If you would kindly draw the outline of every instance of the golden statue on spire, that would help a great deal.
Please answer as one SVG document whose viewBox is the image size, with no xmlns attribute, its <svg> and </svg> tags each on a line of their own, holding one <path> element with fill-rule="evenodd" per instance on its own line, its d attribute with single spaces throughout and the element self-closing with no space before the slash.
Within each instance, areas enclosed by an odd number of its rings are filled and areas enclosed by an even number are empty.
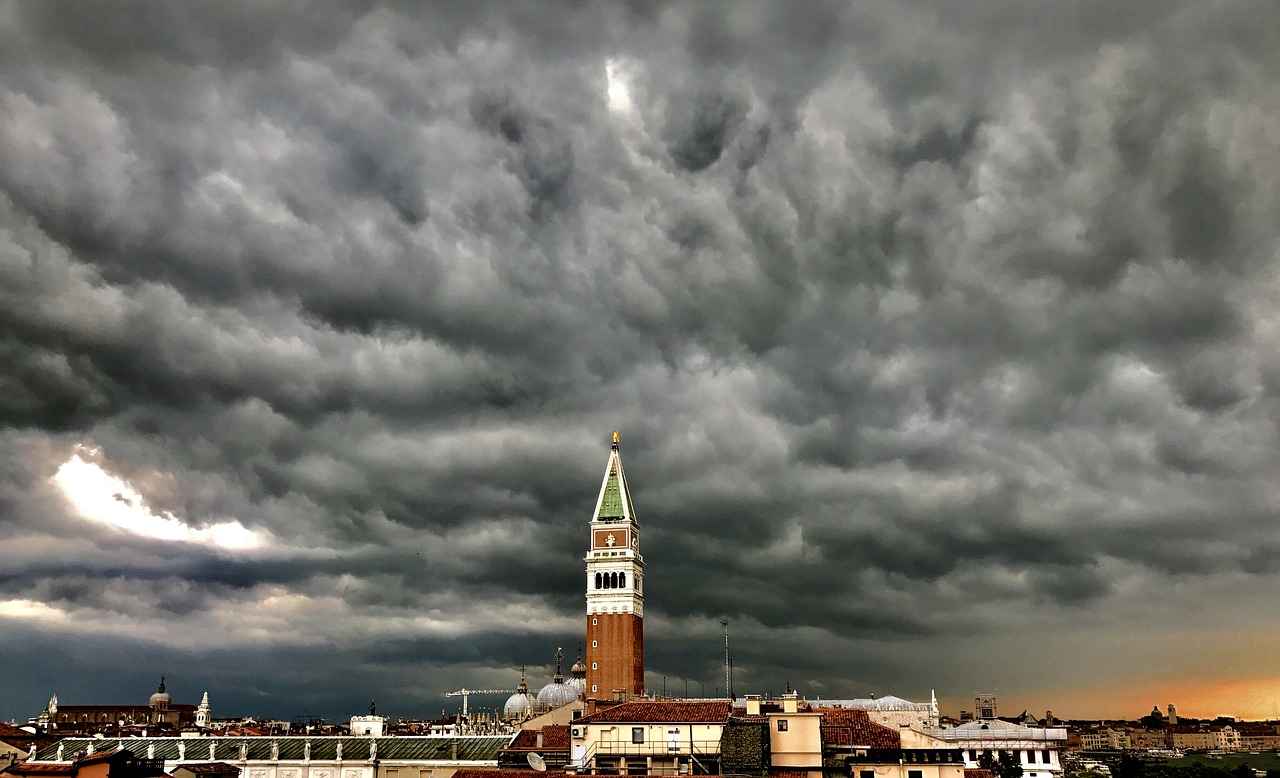
<svg viewBox="0 0 1280 778">
<path fill-rule="evenodd" d="M 613 442 L 616 446 L 619 442 L 620 435 L 618 429 L 613 432 Z"/>
</svg>

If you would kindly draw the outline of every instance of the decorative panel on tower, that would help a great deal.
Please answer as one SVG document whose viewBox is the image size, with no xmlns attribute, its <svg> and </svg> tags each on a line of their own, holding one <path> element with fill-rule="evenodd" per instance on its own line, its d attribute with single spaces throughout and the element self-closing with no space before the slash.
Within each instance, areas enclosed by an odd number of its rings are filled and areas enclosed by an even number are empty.
<svg viewBox="0 0 1280 778">
<path fill-rule="evenodd" d="M 586 696 L 601 699 L 627 698 L 643 695 L 643 560 L 639 552 L 639 528 L 619 453 L 618 436 L 615 432 L 603 482 L 592 518 L 589 550 L 586 557 L 587 629 Z"/>
</svg>

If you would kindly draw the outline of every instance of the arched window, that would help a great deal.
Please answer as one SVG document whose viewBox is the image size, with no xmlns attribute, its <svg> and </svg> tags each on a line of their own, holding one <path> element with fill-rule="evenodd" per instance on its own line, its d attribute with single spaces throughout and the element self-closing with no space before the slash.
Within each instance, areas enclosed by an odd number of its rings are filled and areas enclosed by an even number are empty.
<svg viewBox="0 0 1280 778">
<path fill-rule="evenodd" d="M 602 586 L 601 574 L 598 571 L 595 575 L 595 588 L 599 590 Z"/>
<path fill-rule="evenodd" d="M 625 572 L 619 574 L 619 588 L 626 588 L 626 581 Z"/>
<path fill-rule="evenodd" d="M 618 588 L 618 573 L 614 571 L 611 575 L 611 588 Z"/>
</svg>

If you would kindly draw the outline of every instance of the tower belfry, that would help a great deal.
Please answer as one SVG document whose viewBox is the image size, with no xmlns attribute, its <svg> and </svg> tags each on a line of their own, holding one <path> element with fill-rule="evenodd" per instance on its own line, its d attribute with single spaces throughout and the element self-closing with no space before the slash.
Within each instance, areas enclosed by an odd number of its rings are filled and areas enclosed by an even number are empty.
<svg viewBox="0 0 1280 778">
<path fill-rule="evenodd" d="M 603 481 L 592 518 L 590 548 L 586 557 L 587 589 L 587 659 L 586 696 L 610 700 L 619 694 L 624 698 L 643 695 L 643 560 L 639 552 L 639 528 L 619 452 L 619 434 L 615 431 Z"/>
</svg>

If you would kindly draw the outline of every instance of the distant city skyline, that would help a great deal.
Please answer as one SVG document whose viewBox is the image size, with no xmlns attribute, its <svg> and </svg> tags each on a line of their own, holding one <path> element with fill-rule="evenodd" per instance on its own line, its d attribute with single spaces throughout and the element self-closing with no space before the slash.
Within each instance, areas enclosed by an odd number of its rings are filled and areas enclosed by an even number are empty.
<svg viewBox="0 0 1280 778">
<path fill-rule="evenodd" d="M 602 461 L 618 429 L 644 547 L 644 671 L 648 690 L 724 685 L 724 619 L 730 620 L 736 690 L 941 698 L 955 712 L 976 692 L 999 690 L 1002 711 L 1126 717 L 1173 702 L 1188 716 L 1276 717 L 1280 650 L 1280 254 L 1279 4 L 1196 0 L 1092 2 L 683 2 L 454 4 L 49 3 L 13 0 L 0 7 L 0 632 L 0 718 L 26 719 L 49 699 L 131 702 L 166 675 L 176 698 L 270 716 L 343 715 L 375 698 L 390 711 L 435 716 L 451 688 L 507 688 L 585 641 L 584 560 Z"/>
</svg>

